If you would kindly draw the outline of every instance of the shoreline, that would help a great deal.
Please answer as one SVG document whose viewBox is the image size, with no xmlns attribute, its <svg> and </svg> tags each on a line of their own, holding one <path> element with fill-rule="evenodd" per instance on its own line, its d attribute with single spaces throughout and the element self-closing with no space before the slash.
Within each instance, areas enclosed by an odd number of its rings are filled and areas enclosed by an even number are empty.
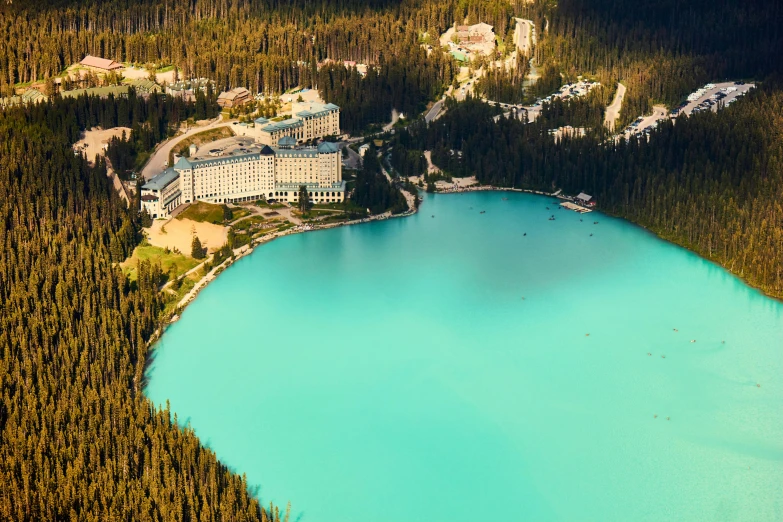
<svg viewBox="0 0 783 522">
<path fill-rule="evenodd" d="M 783 295 L 777 295 L 769 292 L 760 287 L 753 284 L 745 277 L 733 271 L 718 260 L 710 258 L 687 245 L 679 243 L 668 236 L 657 232 L 648 227 L 624 217 L 610 212 L 604 209 L 596 209 L 604 215 L 623 220 L 632 225 L 638 227 L 654 236 L 658 239 L 675 246 L 684 249 L 705 261 L 714 264 L 741 281 L 749 288 L 772 300 L 783 303 Z M 561 198 L 561 194 L 559 190 L 553 193 L 549 193 L 528 189 L 507 188 L 481 185 L 471 185 L 473 186 L 438 190 L 436 190 L 436 194 L 446 194 L 468 192 L 491 191 L 497 191 L 520 192 L 552 197 Z"/>
<path fill-rule="evenodd" d="M 383 213 L 360 219 L 337 223 L 333 223 L 322 225 L 299 225 L 293 228 L 258 238 L 245 245 L 234 250 L 232 256 L 225 260 L 219 265 L 214 267 L 197 282 L 192 289 L 185 294 L 171 313 L 163 318 L 163 329 L 177 321 L 186 308 L 208 284 L 215 280 L 220 273 L 240 259 L 253 253 L 255 249 L 281 237 L 303 233 L 330 229 L 392 219 L 412 216 L 418 212 L 418 208 L 413 207 L 406 212 L 395 215 L 388 211 Z M 151 345 L 161 337 L 164 332 L 158 332 L 149 341 Z M 196 270 L 205 263 L 202 263 L 190 270 Z M 211 258 L 203 262 L 208 262 Z"/>
<path fill-rule="evenodd" d="M 355 225 L 397 218 L 403 218 L 411 216 L 418 212 L 418 208 L 414 207 L 405 212 L 397 215 L 387 212 L 356 220 L 315 226 L 311 225 L 302 225 L 253 240 L 248 244 L 234 250 L 233 255 L 211 270 L 195 283 L 194 287 L 182 297 L 170 314 L 164 316 L 162 326 L 163 331 L 157 330 L 149 342 L 151 346 L 162 336 L 168 326 L 177 321 L 190 303 L 194 301 L 200 292 L 216 279 L 219 274 L 240 259 L 253 253 L 255 249 L 276 239 L 290 235 Z M 487 191 L 528 193 L 543 196 L 556 197 L 559 192 L 549 193 L 527 189 L 508 188 L 485 185 L 473 185 L 466 187 L 438 190 L 434 194 L 446 194 Z M 211 257 L 202 263 L 190 270 L 196 270 L 211 259 Z"/>
<path fill-rule="evenodd" d="M 355 225 L 397 218 L 403 218 L 411 216 L 417 213 L 419 209 L 414 207 L 403 213 L 394 215 L 389 212 L 351 221 L 321 225 L 302 225 L 253 240 L 248 244 L 234 250 L 233 255 L 211 270 L 195 283 L 193 288 L 182 297 L 172 312 L 163 318 L 162 331 L 158 330 L 149 341 L 151 346 L 165 333 L 166 327 L 177 321 L 190 303 L 194 301 L 200 292 L 216 279 L 219 274 L 238 260 L 251 254 L 259 247 L 279 238 L 291 235 Z M 714 264 L 740 280 L 749 288 L 768 298 L 783 303 L 783 298 L 769 293 L 760 288 L 749 283 L 747 279 L 734 272 L 719 262 L 703 255 L 688 246 L 678 243 L 656 232 L 649 228 L 617 215 L 601 210 L 605 215 L 621 219 L 648 232 L 661 240 L 686 250 L 706 261 Z M 510 192 L 525 193 L 556 198 L 560 198 L 561 194 L 560 190 L 550 193 L 536 190 L 484 185 L 471 185 L 473 186 L 436 190 L 433 194 L 449 194 L 492 191 L 497 192 Z M 197 270 L 203 263 L 191 269 Z"/>
</svg>

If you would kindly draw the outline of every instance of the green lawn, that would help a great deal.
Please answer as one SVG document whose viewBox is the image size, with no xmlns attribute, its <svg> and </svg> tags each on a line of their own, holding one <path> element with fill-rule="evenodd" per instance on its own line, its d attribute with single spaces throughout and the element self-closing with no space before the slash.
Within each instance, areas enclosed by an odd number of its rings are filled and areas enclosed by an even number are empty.
<svg viewBox="0 0 783 522">
<path fill-rule="evenodd" d="M 246 231 L 261 223 L 265 221 L 264 217 L 256 215 L 243 220 L 236 223 L 231 228 L 236 231 Z"/>
<path fill-rule="evenodd" d="M 221 225 L 223 224 L 223 210 L 221 205 L 207 203 L 201 201 L 197 201 L 191 205 L 177 216 L 176 219 L 188 219 L 199 222 L 206 222 Z"/>
<path fill-rule="evenodd" d="M 327 204 L 314 204 L 311 209 L 324 209 L 341 210 L 345 209 L 343 203 L 329 203 Z"/>
<path fill-rule="evenodd" d="M 137 278 L 137 266 L 140 261 L 148 260 L 153 264 L 160 264 L 162 271 L 167 275 L 174 266 L 177 275 L 181 275 L 199 264 L 197 260 L 154 246 L 147 243 L 143 243 L 134 249 L 132 256 L 120 264 L 123 271 L 132 282 Z"/>
<path fill-rule="evenodd" d="M 237 220 L 250 215 L 252 213 L 248 209 L 240 207 L 231 207 L 233 217 L 231 222 L 235 222 Z"/>
<path fill-rule="evenodd" d="M 343 208 L 333 210 L 331 209 L 327 209 L 311 208 L 305 215 L 297 211 L 294 214 L 304 219 L 323 216 L 329 216 L 343 212 Z"/>
<path fill-rule="evenodd" d="M 193 289 L 197 281 L 203 277 L 203 274 L 199 272 L 197 273 L 193 273 L 183 278 L 178 288 L 176 289 L 169 287 L 163 291 L 163 297 L 165 302 L 164 309 L 164 314 L 167 314 L 175 308 L 185 295 L 188 292 Z"/>
</svg>

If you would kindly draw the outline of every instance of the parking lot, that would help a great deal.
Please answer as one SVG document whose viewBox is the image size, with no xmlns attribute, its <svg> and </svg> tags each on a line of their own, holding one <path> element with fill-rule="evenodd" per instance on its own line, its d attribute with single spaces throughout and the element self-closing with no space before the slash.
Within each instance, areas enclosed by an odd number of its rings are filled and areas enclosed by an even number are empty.
<svg viewBox="0 0 783 522">
<path fill-rule="evenodd" d="M 653 114 L 651 115 L 640 117 L 627 127 L 617 137 L 623 136 L 628 139 L 633 135 L 649 135 L 652 130 L 658 127 L 660 121 L 669 118 L 669 113 L 665 106 L 659 105 L 653 106 Z"/>
<path fill-rule="evenodd" d="M 674 119 L 683 114 L 689 115 L 708 110 L 715 112 L 722 106 L 729 106 L 738 98 L 745 95 L 750 89 L 754 88 L 756 84 L 740 82 L 723 82 L 715 84 L 708 84 L 688 96 L 688 100 L 670 112 L 662 105 L 654 106 L 652 115 L 639 117 L 614 138 L 618 139 L 623 136 L 627 139 L 634 135 L 648 135 L 658 126 L 660 121 L 669 118 Z"/>
<path fill-rule="evenodd" d="M 237 136 L 220 139 L 204 145 L 198 149 L 195 155 L 189 158 L 193 160 L 201 160 L 232 155 L 239 155 L 251 152 L 256 152 L 261 149 L 252 138 Z"/>
<path fill-rule="evenodd" d="M 681 105 L 672 111 L 672 117 L 676 117 L 682 114 L 689 115 L 703 111 L 710 110 L 716 113 L 720 105 L 727 106 L 731 105 L 737 98 L 743 96 L 753 88 L 755 88 L 755 84 L 740 82 L 725 82 L 714 84 L 708 84 L 690 95 L 687 102 Z"/>
<path fill-rule="evenodd" d="M 527 106 L 502 103 L 487 100 L 487 104 L 496 105 L 507 111 L 503 114 L 507 117 L 512 112 L 518 115 L 527 115 L 527 122 L 534 122 L 540 113 L 544 103 L 550 103 L 555 99 L 567 100 L 587 95 L 592 89 L 598 87 L 601 83 L 584 80 L 573 84 L 567 84 L 563 86 L 556 92 L 544 98 L 538 100 L 531 106 Z"/>
</svg>

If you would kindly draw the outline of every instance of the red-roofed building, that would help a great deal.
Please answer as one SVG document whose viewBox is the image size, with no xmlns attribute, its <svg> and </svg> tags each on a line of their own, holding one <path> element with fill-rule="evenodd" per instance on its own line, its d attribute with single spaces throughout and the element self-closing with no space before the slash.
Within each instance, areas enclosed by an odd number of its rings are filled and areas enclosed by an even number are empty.
<svg viewBox="0 0 783 522">
<path fill-rule="evenodd" d="M 101 58 L 88 55 L 80 63 L 81 65 L 97 69 L 104 71 L 110 71 L 123 68 L 123 65 L 108 59 Z"/>
</svg>

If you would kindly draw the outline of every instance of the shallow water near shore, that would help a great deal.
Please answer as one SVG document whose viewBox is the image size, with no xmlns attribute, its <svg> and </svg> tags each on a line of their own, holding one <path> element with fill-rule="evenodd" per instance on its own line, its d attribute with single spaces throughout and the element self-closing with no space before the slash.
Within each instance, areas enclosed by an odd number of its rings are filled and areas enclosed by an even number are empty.
<svg viewBox="0 0 783 522">
<path fill-rule="evenodd" d="M 719 267 L 617 218 L 559 210 L 556 199 L 517 193 L 486 192 L 427 196 L 417 216 L 285 237 L 263 246 L 225 271 L 201 293 L 156 345 L 146 393 L 155 404 L 166 404 L 234 471 L 245 474 L 264 504 L 292 502 L 292 519 L 304 522 L 528 520 L 539 521 L 783 520 L 783 305 L 750 288 Z"/>
</svg>

